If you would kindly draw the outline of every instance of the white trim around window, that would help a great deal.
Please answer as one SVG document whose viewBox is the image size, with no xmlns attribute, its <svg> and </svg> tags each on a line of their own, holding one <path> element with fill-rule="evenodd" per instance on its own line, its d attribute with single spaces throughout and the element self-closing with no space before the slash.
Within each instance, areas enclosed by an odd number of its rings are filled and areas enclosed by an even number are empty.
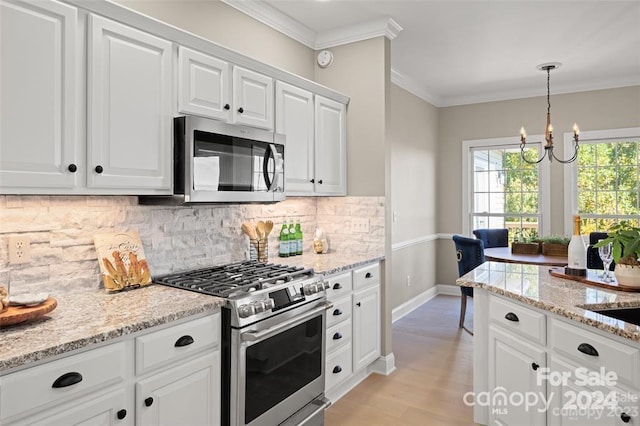
<svg viewBox="0 0 640 426">
<path fill-rule="evenodd" d="M 564 211 L 571 214 L 565 214 L 564 226 L 565 234 L 570 235 L 573 229 L 573 224 L 572 217 L 577 213 L 577 160 L 568 166 L 568 170 L 565 170 L 564 177 L 564 194 L 570 194 L 564 197 L 565 201 Z M 640 139 L 640 126 L 633 128 L 625 128 L 590 131 L 585 131 L 580 133 L 580 144 L 592 142 L 612 142 L 621 141 L 627 139 Z M 566 132 L 564 135 L 564 153 L 573 152 L 573 132 Z"/>
<path fill-rule="evenodd" d="M 462 227 L 462 235 L 471 236 L 470 221 L 471 192 L 469 188 L 472 188 L 471 182 L 472 176 L 469 172 L 469 165 L 471 161 L 471 153 L 473 148 L 485 148 L 494 147 L 499 148 L 512 147 L 519 144 L 519 137 L 515 137 L 496 138 L 472 140 L 464 140 L 462 144 Z M 549 175 L 550 171 L 549 162 L 546 158 L 539 164 L 539 207 L 541 215 L 539 235 L 548 235 L 550 231 L 550 202 Z M 527 135 L 527 146 L 537 146 L 539 157 L 543 154 L 542 142 L 544 137 L 543 135 Z"/>
</svg>

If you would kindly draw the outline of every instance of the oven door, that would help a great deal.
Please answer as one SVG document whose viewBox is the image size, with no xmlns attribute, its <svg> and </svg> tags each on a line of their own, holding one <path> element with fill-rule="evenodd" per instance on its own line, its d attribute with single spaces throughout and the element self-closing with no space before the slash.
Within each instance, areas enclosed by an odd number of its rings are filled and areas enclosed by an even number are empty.
<svg viewBox="0 0 640 426">
<path fill-rule="evenodd" d="M 231 425 L 249 425 L 272 426 L 278 425 L 324 393 L 325 370 L 325 339 L 326 303 L 323 302 L 311 310 L 294 315 L 287 312 L 240 330 L 232 329 L 231 338 L 232 355 L 231 360 L 231 371 L 236 373 L 231 376 L 231 405 L 230 409 Z"/>
</svg>

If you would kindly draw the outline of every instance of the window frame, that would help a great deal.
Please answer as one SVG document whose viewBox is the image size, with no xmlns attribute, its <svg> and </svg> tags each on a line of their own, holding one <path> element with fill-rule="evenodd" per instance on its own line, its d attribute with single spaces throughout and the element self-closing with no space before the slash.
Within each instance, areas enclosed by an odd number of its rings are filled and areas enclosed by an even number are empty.
<svg viewBox="0 0 640 426">
<path fill-rule="evenodd" d="M 473 149 L 480 148 L 490 148 L 503 149 L 515 146 L 519 147 L 520 141 L 518 137 L 505 137 L 501 138 L 494 138 L 470 140 L 463 140 L 462 147 L 462 231 L 463 235 L 470 236 L 472 231 L 472 214 L 471 207 L 473 204 L 473 194 L 471 190 L 473 187 L 473 173 L 470 173 L 469 166 L 474 163 L 472 157 Z M 549 161 L 545 158 L 539 165 L 538 195 L 540 216 L 539 231 L 539 235 L 548 235 L 550 231 L 550 190 L 549 186 L 550 176 L 550 172 Z M 543 143 L 544 135 L 527 135 L 527 147 L 536 147 L 538 152 L 538 158 L 544 154 Z"/>
<path fill-rule="evenodd" d="M 564 208 L 565 212 L 571 212 L 571 214 L 565 214 L 564 223 L 564 227 L 565 233 L 571 235 L 573 228 L 572 216 L 578 214 L 577 185 L 577 175 L 578 167 L 577 160 L 570 164 L 569 171 L 565 170 L 564 177 L 564 193 L 571 196 L 565 196 L 565 204 Z M 640 127 L 634 127 L 630 128 L 624 128 L 587 131 L 581 131 L 579 137 L 579 144 L 585 144 L 603 142 L 614 142 L 632 139 L 640 141 Z M 564 152 L 573 152 L 573 132 L 568 132 L 564 134 Z"/>
</svg>

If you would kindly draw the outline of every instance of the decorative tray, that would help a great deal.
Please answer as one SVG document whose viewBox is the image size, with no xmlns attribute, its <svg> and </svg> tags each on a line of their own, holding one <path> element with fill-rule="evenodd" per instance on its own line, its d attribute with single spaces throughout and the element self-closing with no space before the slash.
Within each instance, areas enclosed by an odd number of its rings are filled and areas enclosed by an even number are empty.
<svg viewBox="0 0 640 426">
<path fill-rule="evenodd" d="M 619 284 L 612 273 L 612 282 L 604 282 L 598 275 L 598 270 L 587 270 L 587 276 L 574 276 L 565 274 L 564 267 L 553 267 L 548 270 L 550 275 L 561 278 L 580 282 L 586 284 L 600 287 L 612 290 L 630 292 L 640 292 L 640 287 L 627 286 Z"/>
<path fill-rule="evenodd" d="M 48 297 L 45 301 L 35 306 L 9 306 L 8 310 L 0 314 L 0 327 L 16 324 L 37 318 L 38 318 L 50 312 L 56 308 L 57 304 L 56 298 Z"/>
</svg>

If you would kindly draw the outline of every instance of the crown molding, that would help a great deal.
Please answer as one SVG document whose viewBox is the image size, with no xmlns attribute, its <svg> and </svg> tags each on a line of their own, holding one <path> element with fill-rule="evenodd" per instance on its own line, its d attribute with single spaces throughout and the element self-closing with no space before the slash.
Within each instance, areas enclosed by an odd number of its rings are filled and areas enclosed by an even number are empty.
<svg viewBox="0 0 640 426">
<path fill-rule="evenodd" d="M 408 78 L 394 69 L 392 67 L 391 72 L 391 82 L 396 85 L 413 94 L 419 98 L 437 107 L 442 106 L 442 99 L 430 93 L 423 87 L 415 83 L 415 81 Z"/>
<path fill-rule="evenodd" d="M 253 18 L 278 31 L 314 50 L 318 50 L 315 46 L 316 34 L 313 30 L 307 27 L 296 20 L 263 2 L 256 0 L 219 0 L 224 3 Z"/>
<path fill-rule="evenodd" d="M 384 36 L 392 41 L 403 29 L 396 21 L 389 17 L 369 21 L 318 33 L 316 37 L 315 46 L 316 50 L 328 48 L 365 40 L 377 37 Z"/>
</svg>

